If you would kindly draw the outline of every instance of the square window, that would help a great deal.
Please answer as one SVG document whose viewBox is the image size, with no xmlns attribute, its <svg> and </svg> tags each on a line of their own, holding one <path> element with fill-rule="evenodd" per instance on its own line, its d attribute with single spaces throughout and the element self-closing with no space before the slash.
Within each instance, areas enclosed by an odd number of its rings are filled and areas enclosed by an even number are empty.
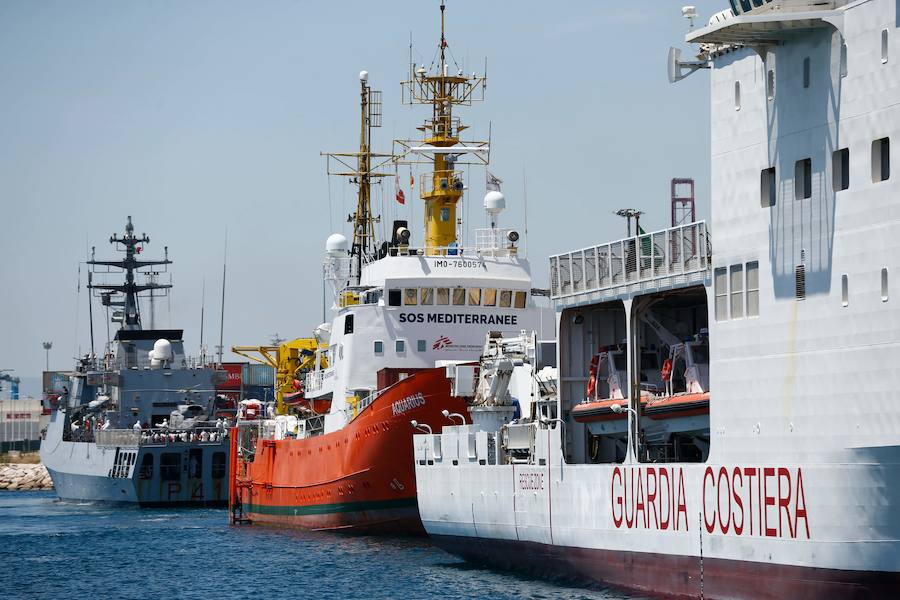
<svg viewBox="0 0 900 600">
<path fill-rule="evenodd" d="M 423 305 L 432 305 L 434 301 L 434 288 L 422 288 L 420 291 L 420 303 Z"/>
<path fill-rule="evenodd" d="M 794 191 L 796 200 L 807 199 L 811 198 L 812 193 L 811 190 L 812 179 L 811 168 L 811 158 L 799 160 L 795 164 Z"/>
<path fill-rule="evenodd" d="M 507 308 L 511 307 L 512 297 L 512 290 L 502 290 L 500 293 L 500 308 Z"/>
<path fill-rule="evenodd" d="M 397 289 L 392 289 L 388 291 L 388 306 L 400 306 L 401 304 L 402 295 L 401 290 Z"/>
<path fill-rule="evenodd" d="M 845 148 L 834 152 L 832 158 L 832 184 L 835 192 L 845 190 L 849 188 L 849 149 Z"/>
<path fill-rule="evenodd" d="M 759 272 L 758 261 L 747 262 L 746 269 L 746 282 L 747 292 L 746 313 L 748 317 L 754 317 L 759 315 Z"/>
<path fill-rule="evenodd" d="M 383 354 L 384 348 L 383 341 L 374 341 L 374 354 L 379 355 Z"/>
<path fill-rule="evenodd" d="M 436 295 L 436 303 L 439 305 L 449 305 L 449 298 L 450 296 L 448 288 L 437 288 Z"/>
<path fill-rule="evenodd" d="M 727 277 L 727 269 L 723 267 L 715 269 L 714 274 L 715 315 L 716 321 L 724 321 L 728 320 L 728 300 Z"/>
<path fill-rule="evenodd" d="M 417 340 L 417 351 L 420 352 L 425 352 L 426 350 L 426 341 L 424 340 Z"/>
<path fill-rule="evenodd" d="M 465 288 L 453 288 L 453 306 L 461 306 L 465 305 Z"/>
<path fill-rule="evenodd" d="M 526 300 L 527 292 L 523 291 L 515 291 L 515 299 L 514 308 L 525 308 L 526 304 Z"/>
<path fill-rule="evenodd" d="M 775 206 L 776 202 L 776 171 L 775 166 L 761 171 L 761 192 L 760 201 L 762 209 Z"/>
<path fill-rule="evenodd" d="M 483 303 L 484 306 L 496 306 L 497 296 L 497 289 L 485 289 L 483 293 L 484 302 Z"/>
<path fill-rule="evenodd" d="M 396 353 L 400 354 L 405 352 L 405 341 L 403 340 L 396 340 L 395 343 L 395 349 Z"/>
<path fill-rule="evenodd" d="M 872 163 L 871 167 L 873 184 L 890 178 L 890 151 L 889 138 L 881 138 L 872 143 Z"/>
<path fill-rule="evenodd" d="M 481 303 L 481 288 L 469 288 L 467 297 L 468 299 L 467 305 L 471 306 L 479 306 Z"/>
<path fill-rule="evenodd" d="M 742 264 L 730 266 L 730 291 L 731 295 L 730 312 L 731 319 L 743 318 L 743 278 L 744 276 Z"/>
<path fill-rule="evenodd" d="M 404 305 L 411 306 L 417 305 L 418 301 L 418 288 L 405 288 L 403 300 L 404 300 Z"/>
</svg>

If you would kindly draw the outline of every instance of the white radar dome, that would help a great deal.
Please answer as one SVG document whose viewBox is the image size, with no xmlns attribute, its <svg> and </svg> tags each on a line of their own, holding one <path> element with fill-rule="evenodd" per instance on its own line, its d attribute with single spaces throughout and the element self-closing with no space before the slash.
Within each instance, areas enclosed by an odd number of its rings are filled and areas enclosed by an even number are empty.
<svg viewBox="0 0 900 600">
<path fill-rule="evenodd" d="M 368 72 L 364 70 L 359 73 L 359 77 L 360 81 L 365 82 L 368 80 Z"/>
<path fill-rule="evenodd" d="M 492 190 L 487 193 L 484 198 L 484 208 L 490 215 L 495 216 L 504 210 L 506 206 L 505 197 L 501 192 Z"/>
<path fill-rule="evenodd" d="M 326 250 L 329 255 L 340 255 L 344 254 L 348 251 L 349 247 L 348 239 L 343 235 L 338 233 L 334 233 L 327 238 L 326 243 Z"/>
<path fill-rule="evenodd" d="M 148 354 L 151 363 L 151 367 L 155 368 L 159 368 L 166 362 L 172 360 L 173 354 L 171 343 L 165 339 L 158 339 L 154 344 L 153 349 Z"/>
</svg>

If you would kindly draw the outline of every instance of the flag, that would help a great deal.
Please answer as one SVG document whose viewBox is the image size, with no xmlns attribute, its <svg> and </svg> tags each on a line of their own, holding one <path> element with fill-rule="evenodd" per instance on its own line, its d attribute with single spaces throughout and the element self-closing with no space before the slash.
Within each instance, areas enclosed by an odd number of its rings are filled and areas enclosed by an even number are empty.
<svg viewBox="0 0 900 600">
<path fill-rule="evenodd" d="M 486 191 L 500 191 L 500 185 L 502 184 L 502 180 L 486 170 Z"/>
<path fill-rule="evenodd" d="M 405 205 L 405 196 L 403 191 L 400 185 L 399 175 L 395 175 L 396 195 L 396 200 L 400 205 Z"/>
</svg>

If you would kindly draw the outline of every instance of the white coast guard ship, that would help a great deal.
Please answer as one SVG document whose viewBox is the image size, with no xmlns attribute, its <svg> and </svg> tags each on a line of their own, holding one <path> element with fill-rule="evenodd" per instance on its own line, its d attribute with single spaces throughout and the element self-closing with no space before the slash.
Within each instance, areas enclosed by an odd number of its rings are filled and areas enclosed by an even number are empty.
<svg viewBox="0 0 900 600">
<path fill-rule="evenodd" d="M 762 598 L 896 597 L 900 592 L 900 302 L 900 189 L 890 150 L 900 139 L 900 13 L 894 0 L 825 1 L 737 0 L 686 37 L 700 48 L 696 61 L 684 62 L 672 51 L 669 76 L 674 80 L 708 67 L 712 93 L 712 234 L 698 223 L 551 257 L 552 296 L 558 314 L 559 395 L 529 385 L 520 396 L 525 418 L 494 431 L 474 426 L 444 428 L 441 435 L 416 435 L 415 457 L 420 510 L 425 528 L 439 545 L 472 560 L 679 597 Z M 648 375 L 647 362 L 673 356 L 669 334 L 695 346 L 693 374 L 677 353 L 663 392 Z M 695 402 L 691 414 L 654 414 L 652 407 L 691 394 L 706 394 L 707 408 Z M 591 372 L 592 357 L 604 353 L 621 363 L 613 371 Z M 509 403 L 510 391 L 487 404 Z"/>
</svg>

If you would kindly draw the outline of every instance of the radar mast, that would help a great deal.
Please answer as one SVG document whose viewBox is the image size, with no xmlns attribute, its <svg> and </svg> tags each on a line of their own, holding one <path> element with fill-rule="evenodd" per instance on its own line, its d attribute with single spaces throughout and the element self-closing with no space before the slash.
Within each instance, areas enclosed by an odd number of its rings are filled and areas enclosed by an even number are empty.
<svg viewBox="0 0 900 600">
<path fill-rule="evenodd" d="M 92 258 L 86 263 L 92 266 L 87 287 L 91 290 L 99 290 L 99 295 L 104 306 L 120 307 L 113 312 L 112 321 L 121 323 L 121 330 L 142 330 L 139 308 L 138 297 L 153 298 L 164 296 L 167 292 L 157 294 L 156 290 L 168 290 L 172 284 L 159 284 L 150 273 L 147 283 L 136 283 L 135 274 L 144 267 L 170 264 L 167 246 L 164 248 L 165 256 L 163 260 L 140 260 L 136 257 L 143 251 L 143 245 L 151 241 L 146 234 L 135 236 L 131 216 L 128 216 L 124 236 L 120 237 L 114 234 L 110 237 L 109 244 L 120 245 L 124 248 L 125 256 L 120 260 L 105 261 L 95 259 L 95 248 L 92 248 Z M 122 269 L 125 273 L 125 282 L 116 284 L 112 283 L 93 283 L 93 275 L 115 273 L 112 269 Z M 108 267 L 104 271 L 98 267 Z"/>
</svg>

